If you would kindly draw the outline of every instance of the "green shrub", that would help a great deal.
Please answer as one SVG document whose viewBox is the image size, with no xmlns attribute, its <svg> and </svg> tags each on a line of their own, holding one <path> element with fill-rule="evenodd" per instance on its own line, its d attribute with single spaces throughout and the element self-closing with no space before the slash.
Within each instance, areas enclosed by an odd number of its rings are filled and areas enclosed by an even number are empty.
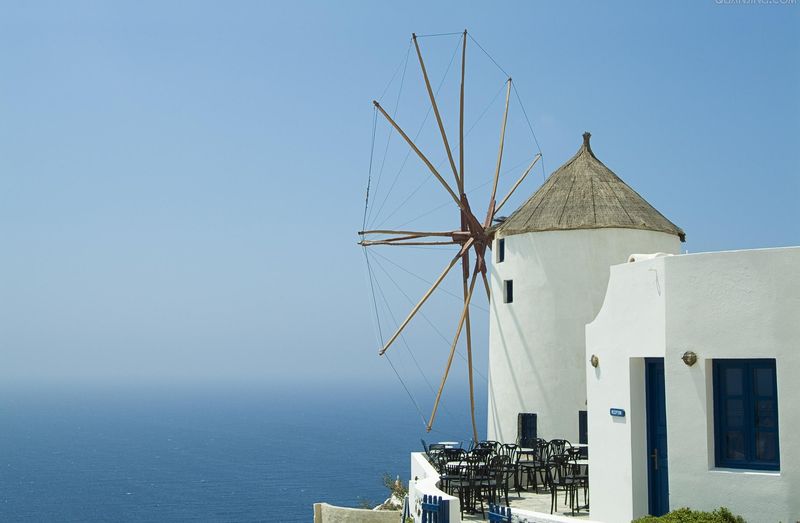
<svg viewBox="0 0 800 523">
<path fill-rule="evenodd" d="M 745 523 L 745 520 L 740 516 L 734 516 L 725 506 L 711 512 L 694 511 L 687 508 L 683 508 L 675 510 L 663 516 L 658 517 L 652 516 L 647 516 L 637 519 L 633 523 Z"/>
</svg>

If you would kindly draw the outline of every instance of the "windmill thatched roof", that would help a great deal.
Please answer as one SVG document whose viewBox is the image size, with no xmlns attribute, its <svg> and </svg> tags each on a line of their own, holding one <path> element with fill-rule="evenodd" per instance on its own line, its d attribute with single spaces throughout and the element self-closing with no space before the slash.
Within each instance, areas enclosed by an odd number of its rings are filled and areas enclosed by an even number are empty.
<svg viewBox="0 0 800 523">
<path fill-rule="evenodd" d="M 589 143 L 590 133 L 584 135 L 584 142 L 576 155 L 554 172 L 532 197 L 496 228 L 496 236 L 501 237 L 530 232 L 562 230 L 605 228 L 619 228 L 640 229 L 663 232 L 679 236 L 685 242 L 685 232 L 660 213 L 594 156 Z"/>
</svg>

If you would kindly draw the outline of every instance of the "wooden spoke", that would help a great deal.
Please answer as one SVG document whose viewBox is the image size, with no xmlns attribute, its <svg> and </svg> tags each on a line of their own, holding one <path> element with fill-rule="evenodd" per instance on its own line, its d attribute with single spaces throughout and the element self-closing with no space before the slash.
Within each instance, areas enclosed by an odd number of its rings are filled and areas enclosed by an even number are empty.
<svg viewBox="0 0 800 523">
<path fill-rule="evenodd" d="M 403 330 L 443 280 L 462 255 L 469 250 L 474 241 L 471 237 L 462 247 L 453 259 L 449 263 L 441 274 L 437 279 L 429 290 L 425 293 L 393 335 L 379 352 L 379 355 L 383 355 L 397 338 Z"/>
<path fill-rule="evenodd" d="M 465 81 L 465 64 L 466 54 L 467 32 L 468 31 L 464 30 L 463 37 L 461 72 L 460 97 L 459 112 L 459 165 L 458 188 L 460 194 L 464 194 L 464 103 Z"/>
<path fill-rule="evenodd" d="M 464 304 L 454 339 L 452 343 L 446 367 L 434 404 L 430 420 L 427 426 L 427 431 L 430 432 L 438 409 L 438 405 L 451 367 L 457 344 L 459 338 L 469 311 L 469 307 L 472 295 L 477 278 L 478 271 L 476 265 L 476 269 L 472 277 L 469 288 L 464 300 Z"/>
<path fill-rule="evenodd" d="M 358 235 L 379 234 L 388 234 L 411 235 L 416 235 L 420 237 L 429 236 L 435 236 L 450 237 L 457 235 L 465 234 L 464 231 L 427 232 L 423 231 L 390 230 L 366 230 L 357 232 Z"/>
<path fill-rule="evenodd" d="M 482 271 L 481 273 L 486 293 L 487 297 L 487 298 L 491 303 L 491 296 L 490 285 L 487 278 L 485 271 Z"/>
<path fill-rule="evenodd" d="M 491 219 L 494 214 L 495 200 L 502 160 L 504 146 L 504 142 L 507 120 L 511 88 L 511 78 L 509 78 L 507 82 L 507 90 L 505 104 L 504 114 L 502 122 L 499 148 L 495 174 L 494 176 L 493 185 L 489 201 L 489 206 L 485 222 L 483 227 L 489 227 L 491 224 Z"/>
<path fill-rule="evenodd" d="M 535 165 L 541 158 L 541 153 L 539 153 L 514 185 L 508 193 L 495 208 L 492 215 L 492 220 L 496 215 L 500 209 L 507 201 L 514 192 L 522 182 L 527 176 Z"/>
<path fill-rule="evenodd" d="M 474 441 L 479 441 L 475 415 L 474 383 L 473 376 L 472 343 L 471 345 L 471 325 L 468 311 L 465 319 L 466 325 L 466 336 L 467 354 L 468 372 L 469 388 L 470 410 Z M 471 298 L 472 289 L 474 288 L 475 276 L 473 279 L 469 292 L 469 298 Z M 464 290 L 466 296 L 466 280 L 464 280 Z"/>
<path fill-rule="evenodd" d="M 458 197 L 453 191 L 451 187 L 447 184 L 440 174 L 424 154 L 419 149 L 408 136 L 380 105 L 378 101 L 373 101 L 373 103 L 379 111 L 398 132 L 425 164 L 431 172 L 444 187 L 461 210 L 466 212 L 466 208 Z"/>
<path fill-rule="evenodd" d="M 412 37 L 423 75 L 426 87 L 435 116 L 443 141 L 446 152 L 454 175 L 459 192 L 461 192 L 460 188 L 461 184 L 459 179 L 459 175 L 454 162 L 452 154 L 443 124 L 427 72 L 416 35 L 412 33 Z"/>
<path fill-rule="evenodd" d="M 395 246 L 430 246 L 453 245 L 460 245 L 460 242 L 454 241 L 431 241 L 425 242 L 403 241 L 376 240 L 372 241 L 367 240 L 359 242 L 359 245 L 367 247 L 368 246 L 384 245 Z"/>
</svg>

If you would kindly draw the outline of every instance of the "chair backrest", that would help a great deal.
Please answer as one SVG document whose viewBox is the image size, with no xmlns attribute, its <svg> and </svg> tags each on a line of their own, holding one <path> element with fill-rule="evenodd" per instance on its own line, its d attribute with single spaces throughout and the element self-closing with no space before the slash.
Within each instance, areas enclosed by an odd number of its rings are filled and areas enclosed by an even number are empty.
<svg viewBox="0 0 800 523">
<path fill-rule="evenodd" d="M 549 442 L 550 449 L 549 451 L 551 457 L 555 455 L 564 454 L 567 448 L 571 448 L 572 446 L 570 442 L 566 440 L 562 439 L 554 439 Z"/>
<path fill-rule="evenodd" d="M 426 455 L 428 459 L 432 464 L 436 465 L 440 454 L 445 448 L 445 446 L 441 444 L 431 444 L 427 446 Z"/>
<path fill-rule="evenodd" d="M 509 457 L 512 463 L 517 463 L 519 456 L 519 446 L 515 444 L 504 444 L 500 446 L 499 455 L 504 455 Z"/>
<path fill-rule="evenodd" d="M 478 446 L 484 448 L 490 448 L 496 453 L 499 449 L 501 445 L 498 441 L 490 440 L 486 440 L 488 441 L 479 442 Z"/>
<path fill-rule="evenodd" d="M 475 449 L 466 456 L 466 472 L 471 479 L 482 478 L 490 475 L 490 469 L 489 462 L 486 456 L 479 452 L 475 452 L 481 449 Z"/>
<path fill-rule="evenodd" d="M 437 469 L 440 474 L 448 473 L 449 474 L 457 473 L 460 469 L 461 465 L 460 464 L 465 461 L 466 453 L 463 449 L 455 449 L 443 448 L 438 454 L 437 462 L 438 464 Z"/>
<path fill-rule="evenodd" d="M 514 468 L 510 456 L 500 454 L 500 455 L 495 456 L 491 459 L 489 467 L 492 475 L 496 478 L 498 482 L 504 485 L 508 482 L 510 478 L 514 476 Z"/>
<path fill-rule="evenodd" d="M 480 458 L 484 463 L 488 463 L 491 457 L 495 455 L 495 453 L 493 449 L 489 447 L 480 447 L 472 450 L 469 454 L 471 456 L 475 456 Z"/>
<path fill-rule="evenodd" d="M 550 447 L 547 441 L 540 438 L 536 440 L 535 453 L 538 460 L 545 462 L 549 459 L 550 455 L 549 451 Z"/>
</svg>

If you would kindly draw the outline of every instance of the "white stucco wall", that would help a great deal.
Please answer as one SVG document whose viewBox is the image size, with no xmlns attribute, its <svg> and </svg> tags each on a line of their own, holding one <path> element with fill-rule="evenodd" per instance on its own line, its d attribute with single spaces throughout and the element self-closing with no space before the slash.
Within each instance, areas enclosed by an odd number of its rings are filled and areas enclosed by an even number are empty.
<svg viewBox="0 0 800 523">
<path fill-rule="evenodd" d="M 611 275 L 604 304 L 596 319 L 586 327 L 586 352 L 582 363 L 587 377 L 591 512 L 595 520 L 608 522 L 627 521 L 648 513 L 645 410 L 644 357 L 662 357 L 665 349 L 665 287 L 664 266 L 666 257 L 611 267 Z M 625 409 L 626 417 L 611 417 L 610 408 Z M 589 360 L 593 353 L 599 358 L 598 368 L 592 367 Z"/>
<path fill-rule="evenodd" d="M 314 523 L 397 523 L 401 518 L 401 511 L 380 511 L 365 509 L 359 509 L 335 506 L 324 503 L 316 503 L 314 506 Z"/>
<path fill-rule="evenodd" d="M 513 443 L 517 437 L 517 416 L 521 411 L 538 413 L 538 434 L 548 439 L 561 438 L 578 441 L 578 411 L 586 409 L 585 371 L 584 367 L 585 325 L 593 320 L 603 303 L 611 265 L 625 262 L 631 253 L 646 252 L 680 253 L 680 240 L 666 233 L 628 229 L 589 229 L 530 233 L 505 237 L 505 261 L 492 265 L 491 282 L 493 299 L 490 306 L 488 424 L 488 438 Z M 503 280 L 513 280 L 514 299 L 512 304 L 503 303 Z"/>
<path fill-rule="evenodd" d="M 436 470 L 427 460 L 424 453 L 416 452 L 411 454 L 411 479 L 409 483 L 409 504 L 412 516 L 417 523 L 422 522 L 420 507 L 423 495 L 436 496 L 450 501 L 449 514 L 451 523 L 461 523 L 460 508 L 460 502 L 458 498 L 450 495 L 438 489 L 439 474 Z"/>
<path fill-rule="evenodd" d="M 668 438 L 670 506 L 709 510 L 725 505 L 749 521 L 797 521 L 800 517 L 800 430 L 800 389 L 793 384 L 800 362 L 800 247 L 677 256 L 612 267 L 607 298 L 596 320 L 586 327 L 587 348 L 584 360 L 589 398 L 590 478 L 593 517 L 602 521 L 626 521 L 647 513 L 646 442 L 643 377 L 643 357 L 664 356 Z M 772 472 L 717 469 L 714 460 L 712 365 L 713 358 L 776 358 L 781 471 Z M 607 414 L 610 407 L 626 408 L 628 415 L 622 423 Z M 680 359 L 687 349 L 698 354 L 698 362 L 689 368 Z M 594 353 L 601 359 L 598 369 L 591 368 L 587 360 Z"/>
</svg>

